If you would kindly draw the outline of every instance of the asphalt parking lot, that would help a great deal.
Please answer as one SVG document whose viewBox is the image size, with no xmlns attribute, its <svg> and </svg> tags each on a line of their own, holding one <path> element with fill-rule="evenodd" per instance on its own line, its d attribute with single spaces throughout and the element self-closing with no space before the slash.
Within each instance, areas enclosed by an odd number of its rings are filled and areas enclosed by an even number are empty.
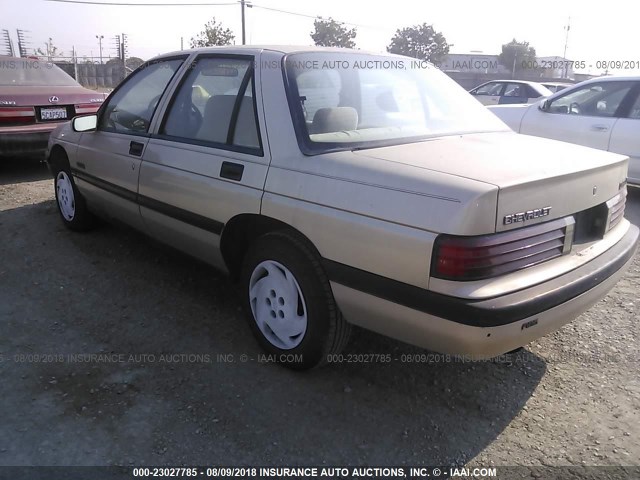
<svg viewBox="0 0 640 480">
<path fill-rule="evenodd" d="M 89 234 L 74 234 L 62 226 L 54 204 L 52 183 L 44 166 L 14 162 L 0 165 L 0 369 L 3 389 L 0 428 L 0 465 L 207 465 L 211 464 L 268 465 L 435 465 L 439 464 L 516 465 L 640 465 L 640 323 L 640 261 L 637 255 L 633 266 L 608 297 L 563 329 L 528 346 L 524 351 L 491 362 L 450 363 L 424 358 L 425 351 L 358 329 L 345 353 L 391 353 L 394 360 L 388 363 L 340 363 L 307 373 L 290 372 L 262 358 L 241 313 L 235 286 L 208 267 L 122 227 L 104 225 Z M 640 189 L 630 189 L 626 216 L 640 225 Z"/>
</svg>

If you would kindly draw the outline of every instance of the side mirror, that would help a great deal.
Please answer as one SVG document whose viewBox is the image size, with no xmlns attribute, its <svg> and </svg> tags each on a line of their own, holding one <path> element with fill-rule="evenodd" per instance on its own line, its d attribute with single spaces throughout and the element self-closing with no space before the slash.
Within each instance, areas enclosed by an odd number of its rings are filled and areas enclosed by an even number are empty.
<svg viewBox="0 0 640 480">
<path fill-rule="evenodd" d="M 72 121 L 72 127 L 75 132 L 84 132 L 96 130 L 97 126 L 97 118 L 98 118 L 96 114 L 87 115 L 79 116 L 74 117 Z"/>
<path fill-rule="evenodd" d="M 542 111 L 548 111 L 549 107 L 549 101 L 547 100 L 545 100 L 540 103 L 539 108 Z"/>
</svg>

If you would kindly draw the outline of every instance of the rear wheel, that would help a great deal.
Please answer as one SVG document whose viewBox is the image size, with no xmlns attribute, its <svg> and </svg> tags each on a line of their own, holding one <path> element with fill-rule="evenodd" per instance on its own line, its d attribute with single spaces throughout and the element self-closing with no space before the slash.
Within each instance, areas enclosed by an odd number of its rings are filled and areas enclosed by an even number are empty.
<svg viewBox="0 0 640 480">
<path fill-rule="evenodd" d="M 314 250 L 303 240 L 296 235 L 285 232 L 274 232 L 259 238 L 250 248 L 244 260 L 242 279 L 245 312 L 252 330 L 261 345 L 275 360 L 291 368 L 300 370 L 312 368 L 326 363 L 328 355 L 339 353 L 347 343 L 351 328 L 342 316 L 336 304 L 326 275 Z"/>
<path fill-rule="evenodd" d="M 56 200 L 59 213 L 65 225 L 72 230 L 77 231 L 84 231 L 88 230 L 94 226 L 94 216 L 88 210 L 84 199 L 76 187 L 71 174 L 66 168 L 61 168 L 55 174 L 54 183 Z"/>
</svg>

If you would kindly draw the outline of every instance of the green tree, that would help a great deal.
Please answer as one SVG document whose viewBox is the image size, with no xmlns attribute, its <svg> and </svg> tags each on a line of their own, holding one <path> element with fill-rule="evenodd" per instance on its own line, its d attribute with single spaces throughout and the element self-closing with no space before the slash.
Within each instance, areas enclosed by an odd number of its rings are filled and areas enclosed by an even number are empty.
<svg viewBox="0 0 640 480">
<path fill-rule="evenodd" d="M 451 44 L 447 43 L 446 39 L 442 33 L 435 31 L 432 25 L 423 22 L 423 24 L 396 30 L 396 32 L 387 48 L 387 52 L 398 54 L 429 61 L 433 63 L 439 63 L 449 51 Z"/>
<path fill-rule="evenodd" d="M 217 23 L 214 16 L 210 21 L 205 24 L 205 29 L 196 36 L 191 38 L 190 42 L 191 48 L 229 45 L 233 43 L 235 37 L 231 30 L 223 27 L 221 23 Z"/>
<path fill-rule="evenodd" d="M 528 63 L 530 66 L 536 58 L 536 52 L 534 48 L 530 46 L 528 42 L 519 42 L 514 38 L 511 42 L 502 45 L 502 51 L 498 59 L 501 64 L 510 70 L 516 72 L 525 69 Z"/>
<path fill-rule="evenodd" d="M 126 59 L 126 67 L 132 69 L 130 70 L 134 70 L 144 63 L 144 62 L 145 61 L 138 57 L 130 57 Z"/>
<path fill-rule="evenodd" d="M 354 40 L 357 34 L 356 28 L 351 29 L 347 28 L 343 23 L 334 20 L 330 17 L 326 20 L 319 16 L 314 22 L 314 31 L 310 34 L 316 46 L 354 48 L 356 44 Z"/>
</svg>

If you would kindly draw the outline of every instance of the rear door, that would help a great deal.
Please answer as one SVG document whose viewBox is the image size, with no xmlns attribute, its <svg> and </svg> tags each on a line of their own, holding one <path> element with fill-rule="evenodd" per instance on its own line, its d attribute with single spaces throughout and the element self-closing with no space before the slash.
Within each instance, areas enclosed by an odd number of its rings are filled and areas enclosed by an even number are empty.
<svg viewBox="0 0 640 480">
<path fill-rule="evenodd" d="M 162 94 L 187 56 L 157 61 L 142 67 L 125 80 L 110 96 L 100 112 L 96 131 L 82 133 L 76 157 L 71 166 L 76 181 L 91 206 L 136 227 L 140 227 L 142 223 L 137 203 L 138 179 L 142 157 L 149 138 L 149 125 Z"/>
<path fill-rule="evenodd" d="M 633 96 L 628 99 L 629 108 L 625 110 L 614 126 L 612 131 L 609 148 L 610 151 L 630 156 L 628 176 L 629 182 L 640 186 L 640 82 L 637 82 L 633 92 Z"/>
<path fill-rule="evenodd" d="M 616 113 L 633 86 L 632 82 L 609 82 L 591 83 L 570 91 L 549 101 L 545 108 L 533 107 L 529 109 L 522 120 L 520 133 L 544 137 L 582 145 L 603 150 L 608 150 L 612 130 L 617 120 Z"/>
<path fill-rule="evenodd" d="M 222 229 L 229 220 L 239 214 L 259 214 L 264 185 L 269 163 L 268 149 L 263 147 L 263 140 L 266 136 L 258 119 L 263 117 L 258 75 L 254 70 L 254 64 L 259 64 L 253 55 L 210 55 L 197 56 L 175 90 L 163 113 L 163 118 L 149 142 L 144 153 L 139 182 L 139 201 L 145 227 L 157 238 L 220 268 L 225 268 L 219 248 Z"/>
</svg>

